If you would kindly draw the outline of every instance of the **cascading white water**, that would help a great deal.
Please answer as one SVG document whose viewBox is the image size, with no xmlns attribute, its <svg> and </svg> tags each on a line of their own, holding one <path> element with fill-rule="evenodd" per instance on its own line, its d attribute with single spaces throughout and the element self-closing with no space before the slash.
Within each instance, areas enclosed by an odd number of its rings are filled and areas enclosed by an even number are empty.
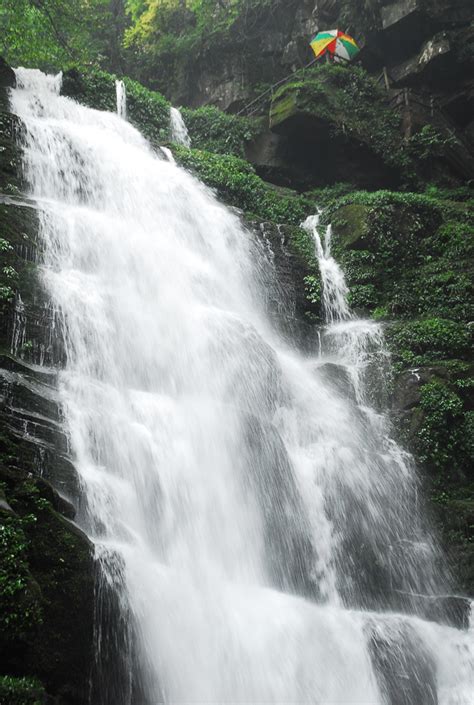
<svg viewBox="0 0 474 705">
<path fill-rule="evenodd" d="M 174 107 L 170 107 L 170 122 L 171 140 L 186 147 L 191 147 L 191 140 L 187 128 L 180 110 Z"/>
<path fill-rule="evenodd" d="M 134 655 L 122 654 L 122 663 L 131 670 L 118 689 L 102 670 L 92 705 L 165 702 L 250 703 L 388 703 L 393 673 L 413 692 L 430 682 L 441 705 L 468 705 L 474 677 L 472 665 L 473 635 L 419 619 L 407 595 L 441 590 L 434 566 L 435 550 L 419 523 L 415 478 L 410 459 L 389 437 L 385 417 L 372 406 L 366 378 L 380 370 L 380 347 L 372 326 L 365 337 L 346 329 L 357 321 L 331 303 L 322 356 L 305 358 L 282 342 L 261 305 L 261 254 L 235 215 L 219 204 L 205 187 L 171 161 L 159 159 L 136 130 L 115 115 L 91 110 L 59 95 L 59 80 L 36 71 L 19 69 L 11 107 L 25 122 L 24 168 L 39 209 L 44 250 L 43 279 L 55 308 L 61 312 L 67 358 L 60 383 L 64 412 L 86 505 L 79 519 L 94 541 L 104 584 L 117 595 L 120 612 L 129 629 L 121 643 L 114 631 L 115 646 Z M 328 272 L 330 251 L 320 250 L 319 259 L 326 293 L 335 279 Z M 108 645 L 99 632 L 98 662 Z M 425 695 L 416 705 L 430 705 L 436 701 Z"/>
<path fill-rule="evenodd" d="M 115 84 L 116 88 L 117 112 L 118 116 L 125 120 L 127 119 L 127 99 L 126 88 L 125 84 L 123 80 L 116 80 Z"/>
</svg>

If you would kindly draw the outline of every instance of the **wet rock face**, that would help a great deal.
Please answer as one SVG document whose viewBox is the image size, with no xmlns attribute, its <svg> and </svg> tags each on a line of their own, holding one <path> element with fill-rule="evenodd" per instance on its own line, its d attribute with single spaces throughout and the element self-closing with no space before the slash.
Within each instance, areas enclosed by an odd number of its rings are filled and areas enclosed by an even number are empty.
<svg viewBox="0 0 474 705">
<path fill-rule="evenodd" d="M 330 0 L 278 0 L 270 6 L 248 8 L 246 13 L 241 15 L 231 27 L 227 36 L 223 36 L 218 44 L 212 45 L 182 64 L 177 71 L 172 90 L 172 101 L 177 104 L 181 103 L 195 107 L 206 104 L 213 104 L 224 110 L 236 111 L 246 103 L 252 87 L 257 84 L 271 83 L 312 61 L 312 53 L 308 42 L 318 29 L 318 7 L 325 7 L 325 18 L 335 17 L 331 6 L 338 5 Z M 162 90 L 166 90 L 163 83 Z"/>
<path fill-rule="evenodd" d="M 381 692 L 387 705 L 438 705 L 436 674 L 436 668 L 426 648 L 409 624 L 395 621 L 392 625 L 386 624 L 375 626 L 369 640 L 369 649 Z"/>
<path fill-rule="evenodd" d="M 267 294 L 267 309 L 284 335 L 304 346 L 315 344 L 313 323 L 320 320 L 321 313 L 319 296 L 320 278 L 319 271 L 313 254 L 314 246 L 312 242 L 301 244 L 300 238 L 306 239 L 307 234 L 299 228 L 265 222 L 263 223 L 251 223 L 263 254 L 269 265 L 264 289 Z M 311 281 L 319 288 L 315 296 L 310 294 Z M 309 247 L 309 253 L 305 256 L 302 246 Z"/>
<path fill-rule="evenodd" d="M 64 360 L 63 346 L 54 328 L 54 313 L 37 273 L 38 247 L 38 220 L 35 204 L 25 197 L 18 140 L 23 126 L 9 111 L 7 89 L 14 86 L 14 72 L 0 60 L 0 240 L 3 267 L 0 276 L 0 481 L 3 492 L 0 498 L 0 523 L 7 538 L 7 554 L 15 556 L 0 587 L 0 611 L 3 620 L 0 630 L 0 660 L 2 672 L 14 676 L 36 676 L 59 705 L 82 705 L 88 701 L 89 677 L 93 661 L 95 569 L 92 544 L 72 520 L 80 511 L 77 473 L 69 456 L 67 436 L 62 421 L 57 392 L 57 372 Z"/>
<path fill-rule="evenodd" d="M 441 32 L 456 32 L 452 42 L 459 46 L 458 31 L 469 27 L 473 8 L 468 0 L 379 0 L 364 8 L 362 3 L 349 3 L 338 0 L 292 0 L 272 3 L 271 11 L 267 5 L 256 7 L 237 19 L 228 32 L 216 45 L 211 44 L 189 60 L 184 59 L 176 70 L 176 80 L 171 82 L 174 102 L 195 106 L 211 103 L 225 110 L 236 111 L 249 101 L 253 86 L 275 82 L 309 63 L 314 57 L 308 43 L 318 30 L 339 27 L 352 33 L 363 47 L 361 59 L 367 68 L 380 72 L 383 66 L 395 71 L 398 66 L 419 56 L 425 63 L 430 42 L 435 45 L 433 57 L 438 53 L 436 36 Z M 466 66 L 465 77 L 470 78 Z M 160 87 L 166 92 L 166 84 Z M 456 82 L 461 78 L 458 71 Z"/>
<path fill-rule="evenodd" d="M 319 596 L 318 581 L 314 578 L 315 552 L 310 540 L 309 521 L 299 496 L 289 458 L 282 440 L 277 431 L 272 425 L 249 415 L 243 422 L 242 432 L 245 439 L 246 455 L 242 460 L 246 480 L 258 497 L 264 519 L 265 551 L 268 573 L 282 590 L 314 598 Z"/>
</svg>

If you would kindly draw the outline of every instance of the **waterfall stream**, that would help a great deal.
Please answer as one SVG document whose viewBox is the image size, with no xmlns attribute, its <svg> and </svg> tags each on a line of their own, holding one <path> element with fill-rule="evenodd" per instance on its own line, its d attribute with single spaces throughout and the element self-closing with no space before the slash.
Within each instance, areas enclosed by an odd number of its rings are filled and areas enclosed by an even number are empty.
<svg viewBox="0 0 474 705">
<path fill-rule="evenodd" d="M 118 116 L 125 120 L 127 119 L 127 99 L 126 88 L 125 84 L 123 80 L 116 80 L 115 84 L 116 86 L 116 90 L 117 112 Z"/>
<path fill-rule="evenodd" d="M 185 123 L 182 115 L 179 109 L 171 106 L 170 111 L 170 122 L 171 140 L 186 147 L 191 147 L 191 140 Z"/>
<path fill-rule="evenodd" d="M 304 356 L 281 339 L 263 305 L 264 273 L 272 266 L 234 213 L 222 206 L 207 188 L 171 161 L 159 158 L 136 129 L 115 114 L 88 109 L 60 95 L 60 79 L 33 70 L 17 69 L 17 88 L 11 91 L 12 110 L 24 120 L 24 171 L 39 212 L 43 254 L 40 268 L 46 290 L 60 315 L 68 362 L 60 375 L 60 395 L 83 495 L 78 521 L 94 542 L 101 577 L 98 592 L 97 667 L 92 686 L 91 705 L 154 705 L 158 703 L 292 703 L 410 705 L 470 705 L 474 682 L 474 634 L 427 620 L 414 596 L 443 594 L 449 587 L 436 546 L 423 524 L 417 477 L 411 458 L 391 439 L 382 396 L 388 363 L 380 325 L 355 318 L 348 308 L 344 276 L 318 232 L 317 217 L 305 225 L 314 232 L 323 283 L 327 325 L 322 332 L 321 355 Z M 112 628 L 100 620 L 113 604 L 115 619 Z"/>
</svg>

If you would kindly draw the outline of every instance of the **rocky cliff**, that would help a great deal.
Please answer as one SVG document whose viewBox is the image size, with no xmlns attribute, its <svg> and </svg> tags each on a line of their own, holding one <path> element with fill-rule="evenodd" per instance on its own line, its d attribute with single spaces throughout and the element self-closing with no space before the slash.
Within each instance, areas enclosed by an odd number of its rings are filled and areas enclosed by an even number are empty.
<svg viewBox="0 0 474 705">
<path fill-rule="evenodd" d="M 153 56 L 138 66 L 144 80 L 170 97 L 174 102 L 195 106 L 211 103 L 226 110 L 237 110 L 248 101 L 258 89 L 275 82 L 305 66 L 314 58 L 308 42 L 318 30 L 338 27 L 351 33 L 363 48 L 358 61 L 372 73 L 380 73 L 385 67 L 385 80 L 397 87 L 428 87 L 439 94 L 452 116 L 466 119 L 468 106 L 472 108 L 473 90 L 471 74 L 473 51 L 472 8 L 469 0 L 356 0 L 278 0 L 269 4 L 266 0 L 237 3 L 238 9 L 232 16 L 226 1 L 215 8 L 214 25 L 200 34 L 196 32 L 194 14 L 188 10 L 179 15 L 168 30 L 166 48 L 161 49 L 158 35 Z"/>
</svg>

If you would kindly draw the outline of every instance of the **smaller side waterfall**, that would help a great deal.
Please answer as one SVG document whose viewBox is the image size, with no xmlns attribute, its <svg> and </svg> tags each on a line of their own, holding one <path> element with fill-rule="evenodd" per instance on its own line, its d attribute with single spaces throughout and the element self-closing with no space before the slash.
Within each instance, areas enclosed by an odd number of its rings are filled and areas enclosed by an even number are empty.
<svg viewBox="0 0 474 705">
<path fill-rule="evenodd" d="M 117 113 L 122 119 L 127 120 L 127 102 L 126 87 L 124 81 L 120 80 L 116 80 L 116 85 L 117 109 Z"/>
<path fill-rule="evenodd" d="M 327 322 L 331 324 L 341 321 L 347 321 L 353 318 L 348 302 L 348 295 L 349 291 L 341 268 L 331 254 L 331 240 L 332 232 L 330 224 L 326 229 L 324 239 L 320 234 L 318 229 L 321 213 L 308 217 L 302 226 L 314 236 L 316 251 L 322 282 L 323 305 Z"/>
<path fill-rule="evenodd" d="M 191 147 L 191 140 L 185 123 L 180 110 L 174 107 L 170 107 L 170 124 L 171 138 L 173 142 L 180 144 L 186 147 Z"/>
</svg>

